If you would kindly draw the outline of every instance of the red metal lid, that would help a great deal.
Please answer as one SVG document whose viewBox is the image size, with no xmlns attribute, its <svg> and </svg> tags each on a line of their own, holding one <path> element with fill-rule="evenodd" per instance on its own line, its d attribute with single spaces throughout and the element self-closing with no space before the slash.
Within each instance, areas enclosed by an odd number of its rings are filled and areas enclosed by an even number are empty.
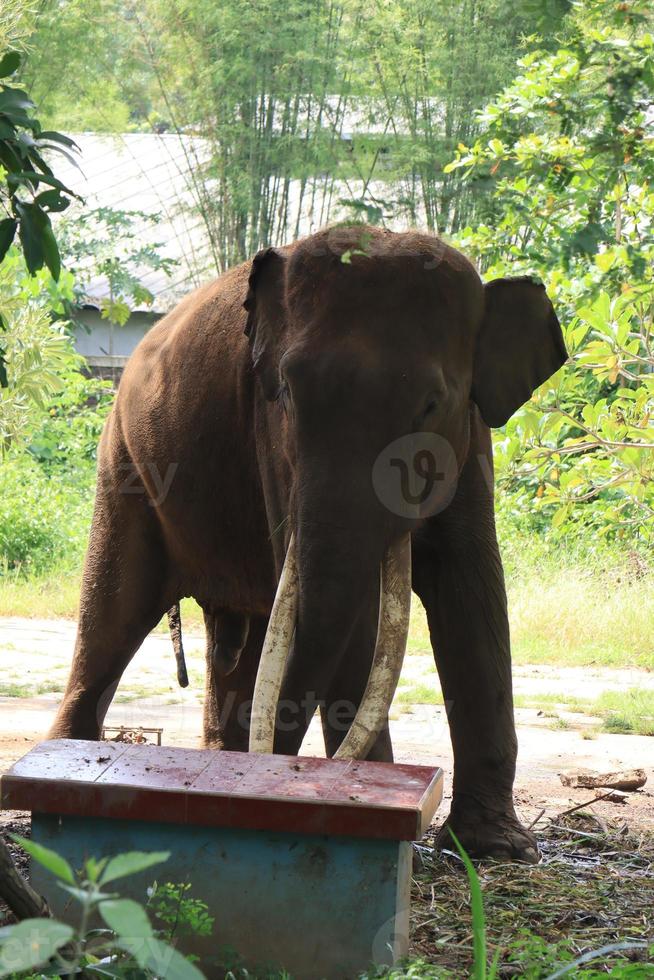
<svg viewBox="0 0 654 980">
<path fill-rule="evenodd" d="M 299 757 L 73 740 L 54 740 L 40 743 L 3 775 L 0 784 L 2 808 L 56 814 L 226 827 L 409 840 L 421 838 L 442 798 L 442 770 L 433 767 Z"/>
</svg>

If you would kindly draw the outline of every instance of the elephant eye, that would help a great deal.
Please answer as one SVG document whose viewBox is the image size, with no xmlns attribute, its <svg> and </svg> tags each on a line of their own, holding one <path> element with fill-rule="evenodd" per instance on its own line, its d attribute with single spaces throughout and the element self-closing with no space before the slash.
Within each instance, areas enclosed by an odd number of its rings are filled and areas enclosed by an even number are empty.
<svg viewBox="0 0 654 980">
<path fill-rule="evenodd" d="M 439 405 L 439 399 L 435 393 L 430 395 L 424 404 L 423 410 L 415 416 L 413 426 L 415 431 L 420 431 L 426 426 L 431 426 L 434 421 L 434 416 L 438 409 Z"/>
</svg>

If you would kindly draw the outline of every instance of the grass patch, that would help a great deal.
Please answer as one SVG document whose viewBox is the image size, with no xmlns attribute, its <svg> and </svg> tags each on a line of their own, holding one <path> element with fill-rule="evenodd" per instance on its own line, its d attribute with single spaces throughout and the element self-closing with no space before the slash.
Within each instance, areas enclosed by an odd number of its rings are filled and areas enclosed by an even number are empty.
<svg viewBox="0 0 654 980">
<path fill-rule="evenodd" d="M 407 654 L 425 654 L 432 655 L 432 650 L 426 614 L 425 610 L 417 596 L 413 595 L 412 600 L 409 637 L 407 644 Z"/>
<path fill-rule="evenodd" d="M 637 688 L 632 688 L 623 692 L 606 691 L 601 694 L 594 704 L 597 714 L 603 718 L 603 727 L 605 731 L 615 733 L 640 734 L 654 737 L 654 691 Z"/>
<path fill-rule="evenodd" d="M 443 705 L 442 691 L 426 684 L 417 684 L 408 682 L 408 685 L 398 692 L 395 699 L 396 703 L 407 704 L 426 704 Z"/>
<path fill-rule="evenodd" d="M 654 617 L 654 572 L 634 576 L 630 569 L 628 553 L 616 552 L 610 559 L 605 556 L 583 558 L 583 548 L 567 553 L 565 543 L 560 542 L 560 554 L 542 554 L 543 546 L 537 535 L 514 531 L 507 550 L 507 584 L 512 637 L 513 660 L 517 664 L 589 665 L 654 669 L 654 644 L 651 627 Z M 25 573 L 25 569 L 0 568 L 0 615 L 42 618 L 76 618 L 81 575 L 79 567 L 61 563 L 45 571 Z M 432 654 L 425 611 L 414 595 L 408 646 L 408 654 Z M 204 627 L 202 611 L 194 600 L 185 598 L 182 602 L 182 622 L 186 631 L 202 632 Z M 161 633 L 168 628 L 164 619 L 157 628 Z"/>
<path fill-rule="evenodd" d="M 654 736 L 654 690 L 631 688 L 623 691 L 606 691 L 594 699 L 585 699 L 562 692 L 551 692 L 529 695 L 519 694 L 514 697 L 515 706 L 540 710 L 543 717 L 557 719 L 557 713 L 553 708 L 561 709 L 602 719 L 602 731 L 617 734 L 636 734 Z M 569 720 L 558 718 L 552 726 L 554 728 L 570 728 Z"/>
<path fill-rule="evenodd" d="M 23 572 L 0 568 L 0 616 L 12 617 L 73 620 L 77 619 L 82 575 L 80 567 L 72 571 L 67 565 L 47 572 L 26 576 Z M 184 627 L 197 632 L 205 630 L 202 610 L 192 598 L 182 599 L 181 611 Z M 159 632 L 168 632 L 167 622 L 165 616 L 155 630 Z"/>
<path fill-rule="evenodd" d="M 627 830 L 622 821 L 606 821 L 603 831 L 593 815 L 575 814 L 549 821 L 537 835 L 544 860 L 537 866 L 485 861 L 477 866 L 485 910 L 488 957 L 499 956 L 499 976 L 541 980 L 580 955 L 622 941 L 642 942 L 654 936 L 654 837 Z M 422 848 L 424 866 L 414 877 L 411 917 L 411 956 L 422 961 L 424 968 L 394 970 L 369 974 L 400 980 L 412 977 L 458 980 L 471 976 L 474 940 L 468 881 L 460 860 Z M 640 978 L 653 977 L 652 950 L 642 949 L 630 951 L 616 950 L 578 970 L 573 967 L 568 976 L 607 976 L 609 964 L 616 969 L 610 976 Z M 423 843 L 431 844 L 429 834 Z"/>
<path fill-rule="evenodd" d="M 512 633 L 513 661 L 519 664 L 554 664 L 574 666 L 591 665 L 654 669 L 654 644 L 651 627 L 654 616 L 654 575 L 650 574 L 641 578 L 620 580 L 620 569 L 608 574 L 602 568 L 577 567 L 536 569 L 531 575 L 522 574 L 508 582 L 509 604 Z"/>
<path fill-rule="evenodd" d="M 113 703 L 131 703 L 139 701 L 146 701 L 153 698 L 162 696 L 170 693 L 170 687 L 162 688 L 158 689 L 154 687 L 150 689 L 138 688 L 130 689 L 128 685 L 127 689 L 118 692 L 113 699 Z"/>
<path fill-rule="evenodd" d="M 22 698 L 22 699 L 49 693 L 63 693 L 65 686 L 65 680 L 57 681 L 54 680 L 41 682 L 34 684 L 25 684 L 10 682 L 0 682 L 0 697 Z"/>
<path fill-rule="evenodd" d="M 570 711 L 576 711 L 582 713 L 588 713 L 592 701 L 560 692 L 546 692 L 537 694 L 515 694 L 514 699 L 514 705 L 518 707 L 535 708 L 540 709 L 545 717 L 556 716 L 548 709 L 555 708 L 564 708 Z"/>
<path fill-rule="evenodd" d="M 633 667 L 654 671 L 654 642 L 651 625 L 654 620 L 654 573 L 637 579 L 621 578 L 619 566 L 613 574 L 607 574 L 603 565 L 558 567 L 553 564 L 532 568 L 527 562 L 507 579 L 512 642 L 512 657 L 515 664 L 544 664 L 565 666 Z M 425 611 L 414 595 L 407 654 L 432 654 Z"/>
<path fill-rule="evenodd" d="M 67 566 L 44 573 L 27 577 L 19 572 L 6 570 L 0 574 L 0 616 L 49 619 L 57 618 L 76 619 L 78 610 L 81 576 L 80 570 L 72 571 Z"/>
</svg>

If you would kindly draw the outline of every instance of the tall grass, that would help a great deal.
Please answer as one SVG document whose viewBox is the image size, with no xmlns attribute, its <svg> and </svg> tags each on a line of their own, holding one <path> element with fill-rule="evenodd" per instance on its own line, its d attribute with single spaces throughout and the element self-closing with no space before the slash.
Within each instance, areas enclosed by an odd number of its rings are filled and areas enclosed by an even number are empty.
<svg viewBox="0 0 654 980">
<path fill-rule="evenodd" d="M 538 567 L 531 572 L 528 565 L 510 579 L 508 585 L 514 659 L 517 663 L 560 663 L 570 665 L 600 664 L 604 666 L 654 668 L 654 638 L 652 630 L 654 619 L 654 573 L 633 575 L 627 559 L 622 566 L 608 567 L 596 564 L 557 567 L 553 564 Z"/>
</svg>

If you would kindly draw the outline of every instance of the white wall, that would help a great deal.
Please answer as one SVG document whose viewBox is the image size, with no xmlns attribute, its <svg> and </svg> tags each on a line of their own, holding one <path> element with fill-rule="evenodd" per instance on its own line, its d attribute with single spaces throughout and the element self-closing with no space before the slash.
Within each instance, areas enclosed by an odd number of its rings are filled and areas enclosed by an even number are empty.
<svg viewBox="0 0 654 980">
<path fill-rule="evenodd" d="M 145 334 L 159 317 L 155 314 L 146 312 L 133 312 L 125 326 L 113 326 L 113 340 L 110 325 L 107 320 L 101 318 L 99 311 L 93 308 L 82 308 L 75 317 L 90 329 L 90 333 L 79 325 L 75 330 L 74 337 L 76 350 L 85 357 L 96 357 L 102 355 L 110 355 L 129 356 Z"/>
</svg>

